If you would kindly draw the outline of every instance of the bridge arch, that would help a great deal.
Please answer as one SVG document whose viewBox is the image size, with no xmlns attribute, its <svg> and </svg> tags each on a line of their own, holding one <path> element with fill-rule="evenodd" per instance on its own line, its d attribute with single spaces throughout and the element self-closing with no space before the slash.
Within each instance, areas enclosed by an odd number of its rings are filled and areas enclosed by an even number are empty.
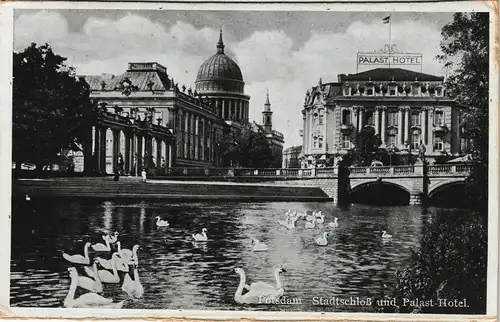
<svg viewBox="0 0 500 322">
<path fill-rule="evenodd" d="M 432 184 L 432 180 L 430 185 L 429 186 L 428 193 L 429 197 L 432 197 L 437 193 L 445 189 L 449 188 L 453 186 L 457 186 L 464 185 L 465 183 L 465 178 L 455 178 L 443 181 L 442 181 L 435 184 Z"/>
<path fill-rule="evenodd" d="M 351 195 L 350 193 L 351 202 L 364 204 L 385 205 L 408 205 L 410 201 L 410 196 L 411 188 L 398 182 L 393 182 L 389 180 L 371 180 L 369 181 L 352 182 L 351 185 Z"/>
</svg>

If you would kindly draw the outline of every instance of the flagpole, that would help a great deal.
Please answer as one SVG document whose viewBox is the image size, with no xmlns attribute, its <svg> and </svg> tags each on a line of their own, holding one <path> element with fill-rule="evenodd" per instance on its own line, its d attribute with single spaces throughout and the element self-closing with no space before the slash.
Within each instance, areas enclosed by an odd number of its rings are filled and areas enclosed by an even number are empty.
<svg viewBox="0 0 500 322">
<path fill-rule="evenodd" d="M 392 48 L 391 33 L 392 25 L 391 14 L 389 17 L 389 69 L 391 66 L 391 54 Z"/>
</svg>

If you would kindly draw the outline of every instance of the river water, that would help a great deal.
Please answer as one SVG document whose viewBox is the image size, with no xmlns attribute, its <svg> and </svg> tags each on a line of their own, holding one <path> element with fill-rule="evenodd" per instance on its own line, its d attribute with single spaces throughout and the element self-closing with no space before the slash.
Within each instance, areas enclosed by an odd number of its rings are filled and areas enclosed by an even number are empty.
<svg viewBox="0 0 500 322">
<path fill-rule="evenodd" d="M 292 203 L 288 202 L 250 203 L 217 203 L 211 202 L 187 203 L 135 200 L 55 199 L 32 201 L 31 211 L 14 200 L 12 224 L 11 285 L 11 306 L 36 307 L 61 307 L 70 285 L 67 267 L 76 266 L 81 276 L 85 274 L 82 266 L 69 263 L 62 256 L 62 251 L 72 254 L 82 254 L 85 241 L 103 242 L 101 236 L 105 233 L 117 231 L 123 247 L 130 249 L 139 243 L 139 276 L 145 291 L 142 299 L 125 302 L 124 308 L 143 309 L 185 309 L 260 310 L 370 312 L 372 308 L 365 300 L 390 291 L 395 281 L 395 272 L 409 264 L 411 248 L 418 249 L 423 223 L 435 214 L 436 208 L 424 212 L 417 206 L 385 207 L 354 205 L 348 209 L 340 209 L 331 203 Z M 234 271 L 235 266 L 243 268 L 249 284 L 255 281 L 266 281 L 274 284 L 273 269 L 280 264 L 288 271 L 282 274 L 286 298 L 294 301 L 293 305 L 265 305 L 245 306 L 234 303 L 234 295 L 239 283 L 239 276 Z M 339 227 L 335 229 L 325 227 L 307 230 L 300 219 L 295 229 L 289 230 L 277 224 L 287 210 L 320 210 L 326 215 L 325 224 L 339 217 Z M 104 296 L 120 301 L 128 297 L 119 284 L 104 284 Z M 352 299 L 351 305 L 327 306 L 316 305 L 319 297 L 333 298 Z M 266 243 L 269 247 L 268 252 L 253 252 L 250 246 L 251 237 Z M 200 232 L 203 227 L 208 229 L 209 242 L 193 243 L 191 234 Z M 324 231 L 330 231 L 329 244 L 323 247 L 317 246 L 312 239 Z M 154 216 L 170 221 L 170 228 L 156 227 Z M 95 252 L 90 248 L 90 259 L 96 256 L 111 258 L 111 252 Z M 383 229 L 394 235 L 390 241 L 383 240 L 381 236 Z"/>
</svg>

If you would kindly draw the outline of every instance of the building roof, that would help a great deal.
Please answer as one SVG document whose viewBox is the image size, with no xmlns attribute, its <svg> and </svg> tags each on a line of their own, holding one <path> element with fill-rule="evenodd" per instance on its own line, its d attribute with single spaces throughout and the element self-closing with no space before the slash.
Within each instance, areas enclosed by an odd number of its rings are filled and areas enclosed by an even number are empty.
<svg viewBox="0 0 500 322">
<path fill-rule="evenodd" d="M 350 81 L 418 81 L 443 81 L 444 77 L 427 74 L 404 69 L 400 68 L 378 68 L 354 74 L 349 74 L 347 75 L 343 74 L 339 75 L 339 82 Z"/>
<path fill-rule="evenodd" d="M 153 90 L 160 91 L 169 90 L 171 86 L 171 82 L 166 73 L 166 69 L 162 66 L 156 63 L 129 63 L 129 69 L 124 74 L 116 76 L 107 74 L 83 76 L 89 85 L 91 90 L 104 90 L 111 91 L 121 88 L 122 82 L 127 78 L 135 88 L 140 91 L 146 91 Z"/>
<path fill-rule="evenodd" d="M 236 62 L 235 62 L 228 56 L 224 52 L 224 44 L 222 38 L 222 32 L 221 30 L 219 41 L 217 44 L 217 50 L 216 54 L 207 59 L 200 67 L 197 74 L 196 83 L 203 82 L 205 87 L 212 88 L 211 84 L 206 84 L 206 81 L 216 83 L 216 86 L 220 81 L 227 82 L 243 83 L 243 77 L 240 69 Z M 237 89 L 240 87 L 235 87 L 229 86 L 231 91 L 241 92 L 242 91 Z M 205 88 L 198 86 L 196 90 L 203 91 Z M 229 87 L 225 86 L 223 87 L 227 88 Z"/>
<path fill-rule="evenodd" d="M 283 152 L 283 153 L 287 153 L 291 152 L 300 153 L 302 150 L 302 145 L 298 145 L 300 146 L 293 146 L 286 148 Z"/>
</svg>

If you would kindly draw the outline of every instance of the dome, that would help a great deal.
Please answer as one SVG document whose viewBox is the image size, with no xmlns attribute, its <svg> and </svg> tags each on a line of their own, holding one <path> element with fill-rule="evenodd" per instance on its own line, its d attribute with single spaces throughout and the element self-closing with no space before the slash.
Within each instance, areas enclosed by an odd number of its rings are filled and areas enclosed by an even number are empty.
<svg viewBox="0 0 500 322">
<path fill-rule="evenodd" d="M 219 41 L 217 44 L 217 53 L 206 60 L 199 68 L 196 80 L 196 90 L 201 93 L 219 91 L 226 91 L 243 93 L 244 82 L 240 68 L 231 58 L 224 53 L 224 44 L 222 38 L 222 32 L 221 30 Z"/>
</svg>

